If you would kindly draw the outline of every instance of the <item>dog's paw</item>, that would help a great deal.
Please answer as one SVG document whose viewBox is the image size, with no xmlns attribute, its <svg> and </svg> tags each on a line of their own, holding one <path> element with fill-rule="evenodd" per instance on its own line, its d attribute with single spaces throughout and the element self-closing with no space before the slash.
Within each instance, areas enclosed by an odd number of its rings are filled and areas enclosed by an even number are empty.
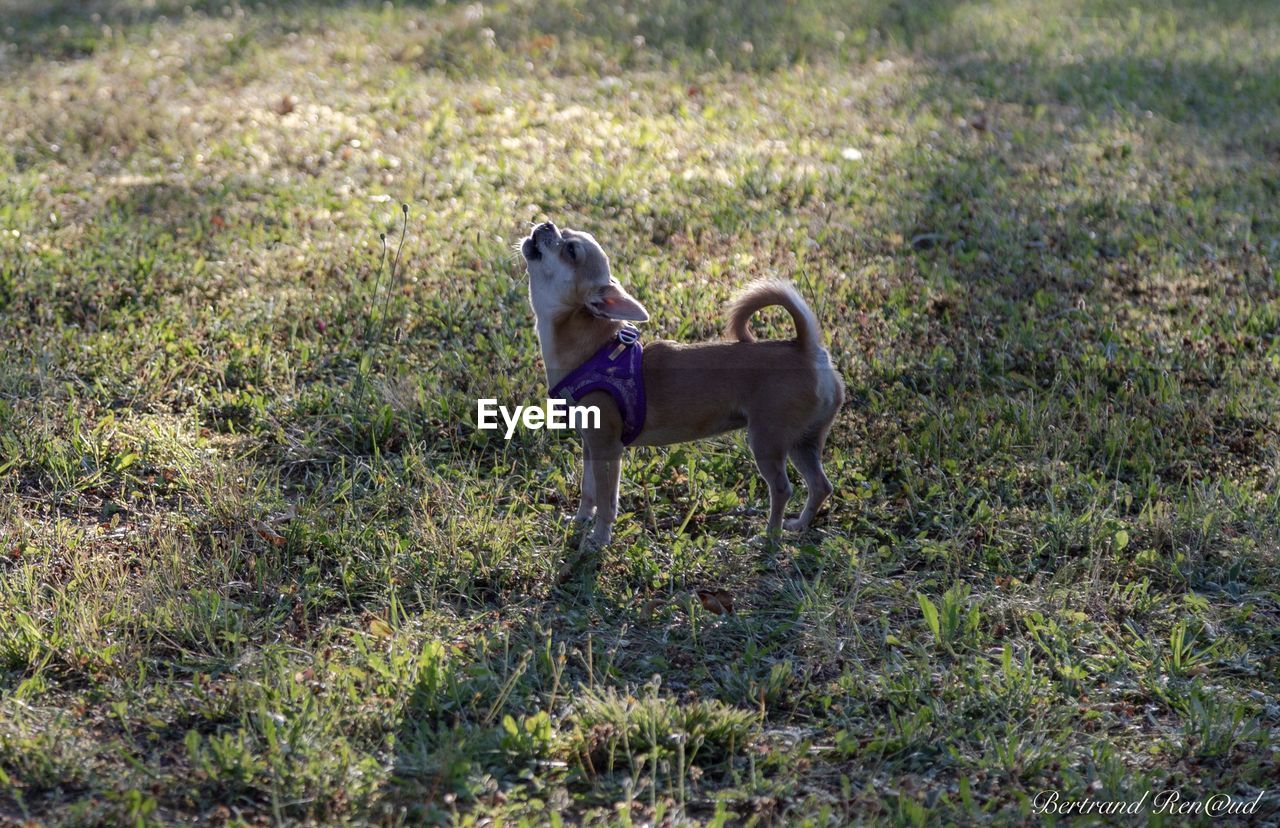
<svg viewBox="0 0 1280 828">
<path fill-rule="evenodd" d="M 783 525 L 784 529 L 789 532 L 803 532 L 807 530 L 809 526 L 809 523 L 798 518 L 784 520 Z"/>
<path fill-rule="evenodd" d="M 611 540 L 612 534 L 611 530 L 606 528 L 603 532 L 598 524 L 594 531 L 584 536 L 581 542 L 580 551 L 584 552 L 599 552 L 608 546 Z"/>
<path fill-rule="evenodd" d="M 559 518 L 560 523 L 567 528 L 578 530 L 585 528 L 593 521 L 595 515 L 591 514 L 583 515 L 579 513 L 571 515 L 561 515 Z"/>
</svg>

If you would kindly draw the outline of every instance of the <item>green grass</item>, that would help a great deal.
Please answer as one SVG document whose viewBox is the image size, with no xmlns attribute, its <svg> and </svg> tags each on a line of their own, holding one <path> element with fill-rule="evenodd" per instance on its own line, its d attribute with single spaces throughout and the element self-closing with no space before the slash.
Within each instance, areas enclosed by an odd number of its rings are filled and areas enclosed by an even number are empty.
<svg viewBox="0 0 1280 828">
<path fill-rule="evenodd" d="M 1119 800 L 1169 788 L 1186 800 L 1276 787 L 1280 683 L 1280 23 L 1270 2 L 835 0 L 492 4 L 0 2 L 0 820 L 56 825 L 172 823 L 449 824 L 924 824 L 1029 821 L 1036 791 Z M 540 218 L 591 230 L 609 249 L 617 275 L 653 314 L 648 336 L 716 337 L 728 296 L 759 274 L 792 278 L 814 305 L 850 393 L 826 452 L 836 495 L 813 531 L 768 556 L 751 544 L 766 496 L 740 435 L 628 455 L 616 539 L 586 578 L 556 586 L 578 487 L 576 439 L 529 431 L 508 442 L 471 426 L 476 396 L 523 404 L 546 396 L 514 241 Z M 404 202 L 410 209 L 400 273 L 374 284 L 386 232 L 394 255 Z M 738 613 L 709 615 L 694 590 L 730 590 Z M 1257 818 L 1280 811 L 1269 793 Z"/>
</svg>

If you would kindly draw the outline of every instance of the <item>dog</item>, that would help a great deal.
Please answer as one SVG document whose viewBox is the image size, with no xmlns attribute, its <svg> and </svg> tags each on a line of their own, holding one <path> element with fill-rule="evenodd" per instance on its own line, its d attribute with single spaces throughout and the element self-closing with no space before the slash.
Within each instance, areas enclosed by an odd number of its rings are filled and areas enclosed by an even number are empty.
<svg viewBox="0 0 1280 828">
<path fill-rule="evenodd" d="M 584 526 L 594 518 L 594 527 L 582 540 L 597 549 L 609 544 L 617 514 L 622 453 L 626 445 L 666 445 L 710 437 L 744 427 L 757 467 L 770 491 L 770 506 L 766 537 L 772 546 L 783 531 L 804 531 L 834 489 L 821 464 L 826 437 L 844 400 L 844 384 L 821 343 L 817 318 L 795 289 L 787 282 L 768 280 L 753 282 L 731 304 L 725 341 L 691 344 L 662 341 L 640 344 L 633 324 L 648 321 L 648 311 L 612 277 L 608 256 L 591 235 L 544 222 L 518 244 L 529 278 L 529 295 L 551 398 L 573 397 L 576 404 L 600 408 L 599 427 L 583 428 L 584 466 L 581 501 L 574 520 Z M 753 313 L 775 304 L 787 309 L 795 324 L 795 340 L 757 342 L 748 326 Z M 783 522 L 784 508 L 793 491 L 787 472 L 788 457 L 804 479 L 808 497 L 798 518 Z"/>
</svg>

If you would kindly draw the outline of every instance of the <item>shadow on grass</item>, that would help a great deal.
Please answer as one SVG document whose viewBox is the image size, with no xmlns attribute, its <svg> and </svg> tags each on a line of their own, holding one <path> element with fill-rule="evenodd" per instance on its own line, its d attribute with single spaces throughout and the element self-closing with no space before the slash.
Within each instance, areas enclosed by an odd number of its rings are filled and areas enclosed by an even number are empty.
<svg viewBox="0 0 1280 828">
<path fill-rule="evenodd" d="M 932 33 L 946 30 L 956 10 L 972 5 L 960 0 L 801 0 L 779 4 L 770 0 L 630 0 L 610 6 L 565 0 L 484 8 L 483 18 L 463 12 L 464 2 L 437 3 L 432 0 L 397 2 L 399 8 L 424 10 L 437 18 L 441 32 L 460 35 L 457 42 L 441 53 L 485 75 L 484 64 L 464 60 L 462 52 L 471 49 L 481 26 L 493 29 L 502 44 L 517 44 L 521 61 L 532 42 L 585 42 L 600 60 L 630 66 L 638 43 L 658 52 L 664 60 L 704 69 L 725 65 L 744 70 L 769 70 L 805 61 L 859 61 L 880 56 L 890 46 L 928 50 Z M 192 13 L 209 18 L 225 17 L 233 7 L 219 0 L 151 0 L 93 0 L 89 2 L 9 0 L 2 33 L 23 55 L 64 60 L 88 56 L 126 29 L 182 20 Z M 1269 0 L 1163 3 L 1151 0 L 1136 4 L 1118 4 L 1112 0 L 1090 0 L 1081 11 L 1084 16 L 1114 20 L 1118 28 L 1137 13 L 1194 27 L 1267 25 L 1274 9 Z M 248 10 L 250 15 L 272 21 L 270 30 L 295 28 L 325 19 L 329 25 L 341 24 L 343 12 L 386 12 L 385 4 L 376 0 L 296 0 Z M 448 64 L 423 66 L 448 71 Z M 1127 75 L 1109 80 L 1131 83 Z"/>
<path fill-rule="evenodd" d="M 709 779 L 727 780 L 747 769 L 749 739 L 714 742 L 717 716 L 755 720 L 764 698 L 780 712 L 787 708 L 786 688 L 805 679 L 790 670 L 801 661 L 800 615 L 791 594 L 757 592 L 752 612 L 716 618 L 677 596 L 658 610 L 612 599 L 586 580 L 546 597 L 515 602 L 504 608 L 494 650 L 468 648 L 466 671 L 450 674 L 447 669 L 425 669 L 410 695 L 397 729 L 394 771 L 386 786 L 399 800 L 419 803 L 410 819 L 434 819 L 515 797 L 544 796 L 547 789 L 564 786 L 581 806 L 609 805 L 647 764 L 618 728 L 641 731 L 655 710 L 676 714 L 658 734 L 662 748 L 682 737 L 709 741 L 698 763 Z M 548 711 L 570 725 L 559 745 L 538 729 Z M 704 801 L 687 806 L 694 813 L 711 805 Z M 541 778 L 550 783 L 528 788 L 530 780 Z M 688 719 L 679 716 L 689 710 L 701 711 Z M 675 621 L 686 611 L 698 617 Z M 554 810 L 569 805 L 549 803 Z"/>
<path fill-rule="evenodd" d="M 1187 131 L 1188 137 L 1201 139 L 1222 151 L 1272 163 L 1280 161 L 1280 139 L 1274 134 L 1280 117 L 1280 61 L 1270 59 L 1244 64 L 1223 60 L 1182 58 L 1175 54 L 1156 59 L 1121 56 L 1087 59 L 1065 65 L 1042 65 L 995 61 L 967 61 L 942 70 L 933 98 L 956 94 L 956 85 L 987 101 L 1032 107 L 1062 107 L 1079 114 L 1086 124 L 1111 125 L 1121 116 L 1134 120 L 1155 117 Z"/>
<path fill-rule="evenodd" d="M 915 3 L 898 0 L 803 0 L 779 4 L 770 0 L 737 0 L 727 3 L 703 0 L 635 0 L 613 5 L 590 4 L 576 0 L 553 0 L 537 4 L 514 4 L 484 9 L 483 25 L 496 31 L 502 43 L 527 43 L 540 40 L 577 40 L 588 44 L 603 59 L 628 61 L 641 43 L 667 59 L 705 68 L 726 64 L 737 68 L 767 70 L 793 63 L 821 59 L 861 58 L 885 42 L 914 43 L 930 30 L 944 25 L 959 0 L 929 0 Z M 122 0 L 39 3 L 28 0 L 10 2 L 7 39 L 24 55 L 66 60 L 91 55 L 123 30 L 182 20 L 192 13 L 210 18 L 227 16 L 228 6 L 220 0 L 158 0 L 144 4 Z M 344 11 L 367 13 L 386 9 L 377 0 L 297 0 L 253 9 L 249 13 L 275 22 L 274 28 L 292 28 L 298 21 L 315 22 L 317 13 L 336 23 Z M 462 13 L 465 2 L 441 4 L 428 0 L 413 0 L 397 6 L 427 11 L 439 20 L 444 29 L 463 35 L 450 54 L 473 48 L 480 21 L 473 13 Z M 427 68 L 450 69 L 446 63 Z"/>
<path fill-rule="evenodd" d="M 920 100 L 944 125 L 927 143 L 895 160 L 905 182 L 881 215 L 918 300 L 884 297 L 889 314 L 924 311 L 900 323 L 910 347 L 891 355 L 869 376 L 870 393 L 901 412 L 901 429 L 864 446 L 859 469 L 913 506 L 885 516 L 896 536 L 954 543 L 956 522 L 947 515 L 975 492 L 1051 514 L 1062 478 L 1077 490 L 1077 510 L 1103 486 L 1129 497 L 1113 514 L 1140 525 L 1143 508 L 1166 502 L 1196 502 L 1205 489 L 1265 489 L 1271 477 L 1274 421 L 1264 401 L 1276 386 L 1260 367 L 1275 324 L 1268 304 L 1279 298 L 1280 222 L 1276 171 L 1280 163 L 1280 69 L 1272 58 L 1248 62 L 1174 51 L 1159 60 L 1127 55 L 1092 57 L 1061 65 L 1029 53 L 1024 60 L 986 53 L 933 55 Z M 1058 571 L 1098 542 L 1086 533 L 1061 530 L 1045 517 L 1043 549 L 1031 558 L 1039 571 Z M 1159 531 L 1141 539 L 1171 561 L 1179 548 L 1205 548 L 1201 537 L 1183 525 L 1175 542 Z M 1224 570 L 1206 556 L 1185 565 L 1173 583 L 1211 586 Z M 1173 6 L 1181 27 L 1215 12 L 1226 26 L 1235 7 Z M 1225 549 L 1269 508 L 1259 503 L 1257 515 L 1239 517 L 1213 542 Z M 1245 549 L 1262 572 L 1266 569 L 1261 552 Z M 971 562 L 983 566 L 981 545 L 974 543 Z M 1063 476 L 1052 470 L 1059 461 L 1072 471 Z"/>
</svg>

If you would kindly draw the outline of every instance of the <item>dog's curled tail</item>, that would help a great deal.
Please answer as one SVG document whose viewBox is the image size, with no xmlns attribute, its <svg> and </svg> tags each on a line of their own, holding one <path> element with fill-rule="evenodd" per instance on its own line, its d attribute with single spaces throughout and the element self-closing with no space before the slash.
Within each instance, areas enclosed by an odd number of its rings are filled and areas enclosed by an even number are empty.
<svg viewBox="0 0 1280 828">
<path fill-rule="evenodd" d="M 756 312 L 766 307 L 777 305 L 784 307 L 791 315 L 797 331 L 796 343 L 807 352 L 820 350 L 819 331 L 816 318 L 805 301 L 790 283 L 774 279 L 762 279 L 749 284 L 730 304 L 730 317 L 726 332 L 728 339 L 744 342 L 757 341 L 749 326 L 750 319 Z"/>
</svg>

